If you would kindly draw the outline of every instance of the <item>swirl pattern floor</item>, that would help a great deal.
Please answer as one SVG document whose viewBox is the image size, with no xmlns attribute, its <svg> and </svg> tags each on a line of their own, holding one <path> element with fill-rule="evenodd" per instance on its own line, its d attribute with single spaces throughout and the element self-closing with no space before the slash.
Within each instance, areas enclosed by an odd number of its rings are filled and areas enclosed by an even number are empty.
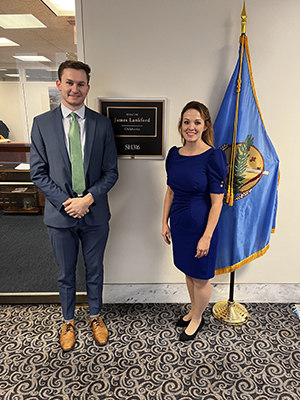
<svg viewBox="0 0 300 400">
<path fill-rule="evenodd" d="M 34 305 L 30 306 L 0 305 L 0 400 L 39 400 L 43 399 L 60 400 L 207 400 L 300 400 L 300 322 L 288 304 L 250 304 L 245 305 L 251 317 L 246 325 L 239 327 L 231 327 L 220 324 L 211 315 L 211 304 L 205 312 L 206 325 L 193 342 L 178 342 L 178 336 L 182 329 L 174 327 L 178 317 L 188 310 L 188 306 L 181 304 L 108 304 L 104 306 L 102 315 L 108 327 L 110 335 L 108 344 L 102 348 L 95 344 L 88 322 L 88 308 L 80 307 L 76 309 L 77 342 L 73 351 L 65 353 L 61 350 L 58 340 L 61 321 L 61 311 L 57 305 Z"/>
</svg>

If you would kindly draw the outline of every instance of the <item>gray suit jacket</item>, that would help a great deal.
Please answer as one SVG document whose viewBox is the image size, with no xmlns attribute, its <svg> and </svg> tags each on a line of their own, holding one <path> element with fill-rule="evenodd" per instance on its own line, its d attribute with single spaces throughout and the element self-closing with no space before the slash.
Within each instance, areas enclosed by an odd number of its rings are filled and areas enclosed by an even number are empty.
<svg viewBox="0 0 300 400">
<path fill-rule="evenodd" d="M 75 226 L 77 220 L 71 217 L 64 211 L 62 203 L 74 195 L 72 188 L 71 165 L 65 143 L 65 135 L 62 120 L 61 106 L 53 110 L 40 115 L 34 118 L 31 135 L 30 169 L 32 181 L 46 197 L 44 223 L 49 226 L 60 228 Z M 112 188 L 118 179 L 117 156 L 113 130 L 109 119 L 86 107 L 86 136 L 84 162 L 85 179 L 87 191 L 91 193 L 95 201 L 84 218 L 87 225 L 100 225 L 106 223 L 110 218 L 110 214 L 107 196 L 108 191 Z"/>
</svg>

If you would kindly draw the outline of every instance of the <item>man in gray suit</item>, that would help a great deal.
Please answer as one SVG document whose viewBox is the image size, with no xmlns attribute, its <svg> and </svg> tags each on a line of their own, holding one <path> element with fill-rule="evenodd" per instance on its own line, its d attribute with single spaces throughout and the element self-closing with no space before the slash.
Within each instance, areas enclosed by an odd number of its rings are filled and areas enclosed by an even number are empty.
<svg viewBox="0 0 300 400">
<path fill-rule="evenodd" d="M 103 257 L 108 235 L 110 214 L 107 195 L 118 179 L 117 156 L 114 136 L 110 120 L 85 106 L 84 101 L 89 91 L 90 66 L 82 62 L 69 60 L 62 63 L 59 68 L 56 84 L 62 95 L 62 104 L 55 109 L 35 117 L 32 128 L 30 161 L 31 179 L 46 197 L 44 222 L 47 226 L 58 268 L 58 282 L 63 316 L 64 320 L 60 337 L 60 343 L 64 351 L 70 350 L 75 345 L 75 324 L 74 320 L 76 289 L 76 268 L 79 243 L 81 243 L 86 270 L 86 284 L 90 315 L 90 322 L 95 340 L 103 346 L 108 340 L 108 331 L 101 317 L 103 282 Z M 81 189 L 74 189 L 75 169 L 81 165 L 83 179 Z M 74 155 L 73 135 L 80 137 L 79 145 L 79 157 Z"/>
</svg>

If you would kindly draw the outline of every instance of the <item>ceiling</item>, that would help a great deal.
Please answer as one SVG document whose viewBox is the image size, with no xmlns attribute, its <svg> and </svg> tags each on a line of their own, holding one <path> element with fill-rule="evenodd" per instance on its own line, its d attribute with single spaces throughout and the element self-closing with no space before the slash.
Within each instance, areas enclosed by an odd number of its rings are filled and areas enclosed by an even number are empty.
<svg viewBox="0 0 300 400">
<path fill-rule="evenodd" d="M 77 47 L 74 43 L 74 33 L 75 17 L 57 17 L 41 0 L 0 0 L 0 14 L 32 14 L 48 28 L 24 29 L 4 29 L 0 26 L 0 37 L 4 37 L 17 43 L 21 46 L 15 47 L 0 47 L 0 69 L 6 68 L 8 69 L 17 68 L 17 62 L 27 67 L 27 63 L 16 60 L 13 56 L 22 54 L 31 55 L 43 55 L 52 61 L 38 64 L 53 68 L 56 68 L 59 63 L 65 59 L 64 55 L 69 59 L 77 59 Z"/>
</svg>

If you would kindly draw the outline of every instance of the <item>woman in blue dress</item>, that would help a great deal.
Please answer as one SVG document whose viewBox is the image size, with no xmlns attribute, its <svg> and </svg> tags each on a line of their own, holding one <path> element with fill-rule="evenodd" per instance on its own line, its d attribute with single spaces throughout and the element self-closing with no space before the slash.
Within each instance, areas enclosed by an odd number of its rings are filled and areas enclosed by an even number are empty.
<svg viewBox="0 0 300 400">
<path fill-rule="evenodd" d="M 186 282 L 191 302 L 191 310 L 187 315 L 181 316 L 176 325 L 185 328 L 179 337 L 179 341 L 193 340 L 204 325 L 203 313 L 209 302 L 211 295 L 210 279 L 214 276 L 218 238 L 218 222 L 223 202 L 227 165 L 225 153 L 221 150 L 213 148 L 213 129 L 209 112 L 206 106 L 196 101 L 191 101 L 183 108 L 178 126 L 178 129 L 182 139 L 183 146 L 179 148 L 174 146 L 169 151 L 166 162 L 167 180 L 167 190 L 164 203 L 162 235 L 166 243 L 170 244 L 172 239 L 174 265 L 186 275 Z"/>
</svg>

